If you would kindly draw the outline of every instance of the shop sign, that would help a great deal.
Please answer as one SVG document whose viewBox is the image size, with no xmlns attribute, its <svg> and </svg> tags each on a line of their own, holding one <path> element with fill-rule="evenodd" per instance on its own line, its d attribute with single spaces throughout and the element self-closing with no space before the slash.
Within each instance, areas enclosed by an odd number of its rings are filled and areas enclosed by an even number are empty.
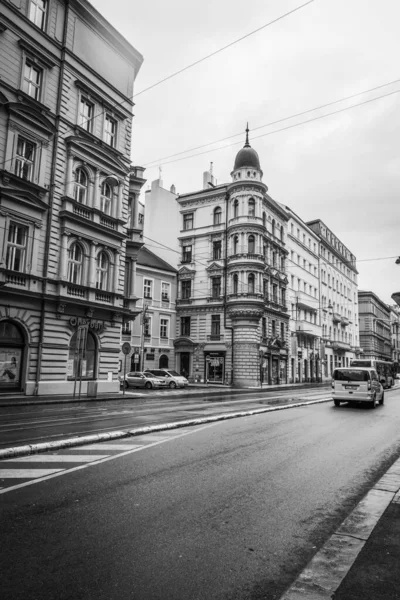
<svg viewBox="0 0 400 600">
<path fill-rule="evenodd" d="M 155 357 L 154 353 L 148 353 L 150 354 L 146 354 L 146 360 L 154 360 L 155 358 Z"/>
<path fill-rule="evenodd" d="M 72 377 L 73 376 L 74 366 L 74 359 L 68 359 L 67 362 L 67 375 L 68 377 Z"/>
<path fill-rule="evenodd" d="M 89 319 L 78 317 L 71 317 L 69 320 L 69 324 L 73 327 L 78 327 L 84 325 L 88 325 L 89 328 L 94 330 L 99 331 L 103 330 L 105 328 L 104 321 Z"/>
</svg>

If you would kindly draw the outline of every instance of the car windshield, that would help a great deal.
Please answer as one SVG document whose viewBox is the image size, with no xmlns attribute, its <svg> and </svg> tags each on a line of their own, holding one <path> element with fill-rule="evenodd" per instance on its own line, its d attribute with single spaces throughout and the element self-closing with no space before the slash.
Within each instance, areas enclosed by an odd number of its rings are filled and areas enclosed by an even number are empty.
<svg viewBox="0 0 400 600">
<path fill-rule="evenodd" d="M 369 381 L 370 375 L 368 371 L 358 370 L 356 369 L 352 370 L 335 370 L 333 376 L 334 380 L 341 381 Z"/>
<path fill-rule="evenodd" d="M 170 370 L 172 371 L 169 371 L 169 374 L 174 377 L 181 377 L 181 375 L 175 371 L 174 370 Z"/>
<path fill-rule="evenodd" d="M 144 373 L 147 378 L 155 378 L 155 375 L 149 372 L 146 372 Z"/>
</svg>

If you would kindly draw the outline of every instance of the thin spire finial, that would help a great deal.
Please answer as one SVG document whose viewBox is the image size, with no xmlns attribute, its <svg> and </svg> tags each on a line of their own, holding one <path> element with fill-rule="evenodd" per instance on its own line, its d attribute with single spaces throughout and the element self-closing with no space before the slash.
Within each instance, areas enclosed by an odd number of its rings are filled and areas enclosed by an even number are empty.
<svg viewBox="0 0 400 600">
<path fill-rule="evenodd" d="M 249 140 L 249 130 L 248 123 L 247 121 L 246 132 L 246 138 L 245 147 L 250 147 Z"/>
</svg>

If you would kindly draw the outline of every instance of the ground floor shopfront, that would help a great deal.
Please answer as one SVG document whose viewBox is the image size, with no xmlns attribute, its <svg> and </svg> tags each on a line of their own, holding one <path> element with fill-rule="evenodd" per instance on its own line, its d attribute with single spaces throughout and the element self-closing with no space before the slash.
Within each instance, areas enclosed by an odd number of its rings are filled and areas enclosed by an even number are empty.
<svg viewBox="0 0 400 600">
<path fill-rule="evenodd" d="M 0 305 L 0 394 L 20 393 L 26 395 L 80 395 L 115 392 L 119 391 L 118 369 L 119 363 L 121 320 L 118 315 L 100 307 L 89 307 L 79 304 L 47 300 L 42 304 L 41 297 L 29 297 L 7 294 L 2 289 L 2 301 Z"/>
<path fill-rule="evenodd" d="M 231 381 L 231 355 L 230 351 L 231 345 L 228 343 L 197 343 L 189 338 L 178 338 L 174 341 L 176 361 L 176 370 L 181 374 L 188 378 L 190 382 L 221 384 L 229 384 Z"/>
</svg>

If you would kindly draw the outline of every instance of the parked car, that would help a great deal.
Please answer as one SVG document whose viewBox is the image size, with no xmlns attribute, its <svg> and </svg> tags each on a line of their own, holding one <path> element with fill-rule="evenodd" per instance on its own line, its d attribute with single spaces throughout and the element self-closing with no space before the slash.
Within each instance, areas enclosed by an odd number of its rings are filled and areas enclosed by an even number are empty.
<svg viewBox="0 0 400 600">
<path fill-rule="evenodd" d="M 125 383 L 123 375 L 120 378 L 121 385 L 125 385 L 125 388 L 133 387 L 144 388 L 148 389 L 166 387 L 166 384 L 164 378 L 159 378 L 151 373 L 145 372 L 128 372 L 125 377 Z"/>
<path fill-rule="evenodd" d="M 332 395 L 335 406 L 340 406 L 340 402 L 360 402 L 367 403 L 371 408 L 375 408 L 378 402 L 381 406 L 384 402 L 384 392 L 383 387 L 379 380 L 377 372 L 371 368 L 363 368 L 338 368 L 334 370 L 332 378 Z"/>
<path fill-rule="evenodd" d="M 178 388 L 176 387 L 182 388 L 187 387 L 189 383 L 187 379 L 183 376 L 173 370 L 165 369 L 150 369 L 145 372 L 150 373 L 158 378 L 162 378 L 165 382 L 166 385 L 170 388 Z"/>
</svg>

